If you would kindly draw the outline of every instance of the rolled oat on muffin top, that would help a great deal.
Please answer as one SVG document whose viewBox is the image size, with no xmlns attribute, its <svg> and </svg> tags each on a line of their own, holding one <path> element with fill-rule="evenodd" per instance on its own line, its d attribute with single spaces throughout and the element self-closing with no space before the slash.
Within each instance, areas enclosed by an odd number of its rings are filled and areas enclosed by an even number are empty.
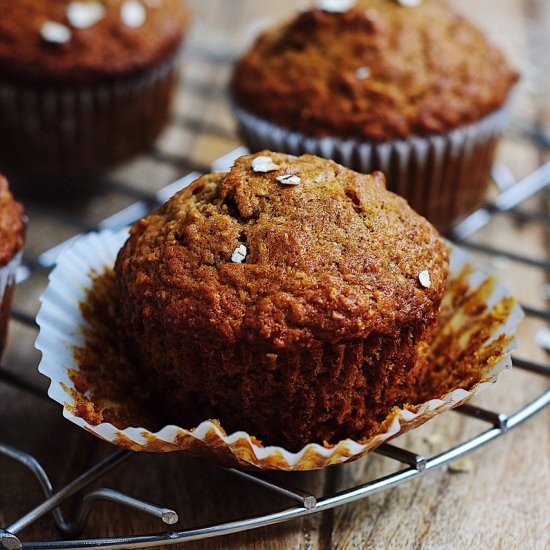
<svg viewBox="0 0 550 550">
<path fill-rule="evenodd" d="M 229 173 L 205 175 L 168 201 L 160 210 L 137 223 L 116 262 L 121 318 L 139 363 L 157 393 L 167 421 L 192 426 L 207 418 L 219 418 L 226 429 L 245 430 L 269 444 L 282 444 L 293 450 L 308 442 L 367 436 L 397 403 L 415 396 L 405 394 L 416 368 L 419 347 L 430 338 L 445 288 L 448 267 L 446 247 L 433 227 L 410 209 L 404 200 L 386 190 L 383 174 L 361 175 L 328 160 L 306 155 L 298 158 L 266 151 L 238 159 Z"/>
<path fill-rule="evenodd" d="M 284 128 L 317 137 L 327 136 L 362 139 L 378 142 L 443 133 L 479 120 L 503 106 L 519 75 L 509 67 L 501 52 L 490 44 L 482 32 L 460 15 L 445 0 L 425 0 L 415 3 L 393 0 L 358 0 L 354 2 L 318 2 L 319 7 L 302 13 L 285 25 L 263 33 L 237 66 L 232 83 L 232 93 L 237 106 Z"/>
<path fill-rule="evenodd" d="M 189 13 L 182 0 L 0 0 L 0 170 L 7 174 L 14 185 L 28 193 L 42 196 L 95 188 L 98 176 L 116 164 L 149 149 L 167 123 L 179 73 L 178 53 L 189 26 Z"/>
</svg>

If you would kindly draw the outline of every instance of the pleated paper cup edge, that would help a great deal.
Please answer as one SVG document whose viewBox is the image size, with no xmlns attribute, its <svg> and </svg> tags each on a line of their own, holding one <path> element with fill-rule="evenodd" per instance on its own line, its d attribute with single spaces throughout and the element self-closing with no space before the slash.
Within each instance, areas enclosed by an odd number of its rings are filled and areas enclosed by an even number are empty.
<svg viewBox="0 0 550 550">
<path fill-rule="evenodd" d="M 60 255 L 57 266 L 50 275 L 50 283 L 41 298 L 41 307 L 36 319 L 40 330 L 35 346 L 43 353 L 38 371 L 51 380 L 47 395 L 63 406 L 63 415 L 77 425 L 114 444 L 120 444 L 121 437 L 131 442 L 134 450 L 147 450 L 150 443 L 155 441 L 174 446 L 169 450 L 178 451 L 178 437 L 187 436 L 205 442 L 207 436 L 215 434 L 218 444 L 230 450 L 236 461 L 242 466 L 257 467 L 272 458 L 277 459 L 277 469 L 292 470 L 300 469 L 313 456 L 318 459 L 315 469 L 331 464 L 353 460 L 371 451 L 379 445 L 401 433 L 408 424 L 438 409 L 448 410 L 465 402 L 494 382 L 500 373 L 510 367 L 510 355 L 513 345 L 509 345 L 500 359 L 478 384 L 469 390 L 456 389 L 437 399 L 433 399 L 419 405 L 416 414 L 405 408 L 394 410 L 392 423 L 387 430 L 363 441 L 343 440 L 330 447 L 310 443 L 297 452 L 291 452 L 281 447 L 258 445 L 250 435 L 242 431 L 226 434 L 213 422 L 206 420 L 191 431 L 174 425 L 169 425 L 154 433 L 139 427 L 120 429 L 109 423 L 92 425 L 71 411 L 69 406 L 75 402 L 63 385 L 70 389 L 74 387 L 68 376 L 68 370 L 77 368 L 76 362 L 67 355 L 75 343 L 69 344 L 49 323 L 47 314 L 53 288 L 65 275 L 65 262 L 76 254 L 88 260 L 87 272 L 81 271 L 82 294 L 78 298 L 82 299 L 90 282 L 90 270 L 112 265 L 120 248 L 128 237 L 128 229 L 116 231 L 106 230 L 96 233 L 91 233 L 82 237 Z M 82 327 L 84 323 L 79 306 L 79 300 L 69 294 L 64 304 L 67 314 L 73 316 L 76 328 Z M 503 328 L 504 332 L 513 338 L 516 328 L 522 317 L 521 309 L 516 303 Z M 462 268 L 470 263 L 468 254 L 450 244 L 452 265 Z M 239 450 L 243 445 L 252 451 L 252 458 L 243 457 Z M 496 288 L 503 296 L 511 297 L 510 292 L 497 282 Z M 95 252 L 104 251 L 93 257 L 89 255 L 90 243 L 94 244 Z M 84 344 L 84 336 L 80 330 L 80 344 Z M 483 281 L 491 275 L 483 273 Z"/>
<path fill-rule="evenodd" d="M 238 105 L 234 101 L 230 104 L 241 129 L 252 134 L 257 141 L 255 149 L 268 149 L 297 155 L 304 154 L 314 154 L 327 158 L 331 158 L 336 154 L 343 159 L 361 158 L 363 165 L 360 170 L 369 170 L 367 159 L 371 158 L 373 151 L 377 151 L 382 158 L 389 156 L 392 149 L 402 152 L 407 152 L 416 147 L 419 150 L 423 150 L 431 143 L 443 145 L 444 142 L 453 143 L 467 139 L 488 139 L 495 136 L 500 136 L 507 125 L 509 118 L 509 107 L 505 105 L 488 114 L 479 120 L 450 130 L 446 133 L 423 136 L 413 135 L 406 139 L 395 139 L 384 142 L 379 142 L 350 138 L 343 138 L 330 136 L 316 137 L 307 135 L 299 131 L 285 128 L 263 118 Z"/>
<path fill-rule="evenodd" d="M 428 219 L 443 232 L 447 232 L 458 222 L 483 205 L 490 178 L 490 157 L 494 155 L 495 146 L 503 134 L 509 119 L 509 107 L 505 105 L 478 120 L 438 134 L 416 135 L 379 142 L 359 137 L 315 136 L 286 128 L 253 113 L 233 101 L 233 110 L 242 140 L 254 151 L 269 150 L 296 155 L 311 154 L 329 159 L 362 173 L 380 171 L 385 174 L 389 190 L 406 198 L 412 208 Z"/>
</svg>

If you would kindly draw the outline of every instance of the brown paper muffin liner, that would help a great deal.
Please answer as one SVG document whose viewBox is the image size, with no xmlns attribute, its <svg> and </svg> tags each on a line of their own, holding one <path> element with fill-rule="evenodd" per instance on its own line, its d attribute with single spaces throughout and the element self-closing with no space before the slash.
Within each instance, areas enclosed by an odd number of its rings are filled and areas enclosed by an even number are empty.
<svg viewBox="0 0 550 550">
<path fill-rule="evenodd" d="M 508 121 L 507 109 L 500 109 L 474 124 L 456 129 L 446 134 L 377 143 L 327 137 L 314 138 L 278 126 L 234 105 L 233 109 L 237 119 L 241 137 L 251 151 L 255 152 L 265 149 L 299 155 L 307 153 L 331 159 L 352 169 L 364 173 L 380 170 L 387 176 L 388 189 L 406 198 L 412 208 L 432 222 L 442 232 L 447 231 L 457 222 L 481 206 L 489 183 L 496 147 Z"/>
<path fill-rule="evenodd" d="M 174 425 L 162 426 L 156 430 L 147 428 L 132 418 L 134 412 L 130 398 L 114 391 L 110 395 L 109 384 L 104 385 L 102 398 L 95 400 L 93 392 L 82 383 L 84 373 L 77 358 L 86 345 L 87 333 L 92 329 L 85 315 L 92 286 L 97 277 L 113 266 L 117 254 L 129 234 L 125 230 L 117 233 L 106 231 L 87 235 L 61 254 L 57 266 L 50 276 L 49 285 L 41 299 L 42 305 L 37 320 L 41 329 L 35 346 L 44 354 L 38 370 L 50 379 L 49 396 L 62 405 L 65 417 L 103 440 L 133 451 L 164 452 L 180 451 L 228 466 L 285 470 L 313 470 L 359 458 L 390 439 L 426 422 L 434 416 L 464 403 L 496 381 L 498 374 L 511 366 L 510 354 L 515 345 L 516 328 L 522 317 L 521 310 L 510 293 L 490 275 L 472 264 L 469 255 L 450 245 L 451 273 L 447 291 L 442 302 L 441 321 L 434 340 L 426 356 L 431 365 L 428 376 L 422 382 L 426 389 L 425 402 L 394 407 L 374 436 L 358 441 L 347 439 L 331 444 L 309 443 L 296 453 L 277 446 L 263 446 L 255 436 L 242 431 L 227 434 L 217 419 L 206 419 L 195 428 L 187 429 Z M 124 425 L 104 422 L 104 412 L 117 410 L 117 418 L 124 419 Z M 97 372 L 110 370 L 94 363 Z"/>
<path fill-rule="evenodd" d="M 18 252 L 10 262 L 0 268 L 0 359 L 6 343 L 8 323 L 10 316 L 10 311 L 15 282 L 16 271 L 21 261 L 22 252 Z"/>
<path fill-rule="evenodd" d="M 166 123 L 178 73 L 177 56 L 173 56 L 151 69 L 130 76 L 124 76 L 100 83 L 74 87 L 60 85 L 55 87 L 14 83 L 0 80 L 0 167 L 15 183 L 33 187 L 61 187 L 85 182 L 86 178 L 122 160 L 141 152 L 152 144 Z"/>
</svg>

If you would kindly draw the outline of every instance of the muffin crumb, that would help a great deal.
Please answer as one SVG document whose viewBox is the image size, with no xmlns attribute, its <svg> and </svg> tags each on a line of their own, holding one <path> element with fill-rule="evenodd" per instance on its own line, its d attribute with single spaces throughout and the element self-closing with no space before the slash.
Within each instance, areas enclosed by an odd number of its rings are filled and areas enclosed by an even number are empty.
<svg viewBox="0 0 550 550">
<path fill-rule="evenodd" d="M 468 458 L 463 458 L 449 464 L 448 469 L 449 473 L 454 474 L 458 474 L 469 473 L 473 470 L 474 464 L 472 460 Z"/>
<path fill-rule="evenodd" d="M 427 435 L 423 438 L 423 441 L 432 449 L 439 446 L 444 443 L 444 439 L 439 432 L 434 432 Z"/>
</svg>

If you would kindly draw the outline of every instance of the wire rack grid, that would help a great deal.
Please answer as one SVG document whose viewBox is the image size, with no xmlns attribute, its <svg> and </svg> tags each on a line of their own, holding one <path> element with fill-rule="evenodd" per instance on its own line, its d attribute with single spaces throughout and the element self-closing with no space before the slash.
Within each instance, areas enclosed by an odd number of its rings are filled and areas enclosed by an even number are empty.
<svg viewBox="0 0 550 550">
<path fill-rule="evenodd" d="M 60 508 L 61 504 L 135 455 L 119 449 L 56 492 L 42 465 L 32 456 L 0 442 L 0 454 L 25 466 L 38 482 L 44 494 L 44 500 L 26 514 L 0 529 L 0 549 L 76 549 L 153 547 L 218 536 L 256 528 L 327 510 L 361 499 L 411 480 L 464 456 L 514 429 L 550 404 L 550 391 L 545 391 L 510 415 L 470 405 L 459 407 L 454 413 L 480 420 L 485 426 L 476 436 L 432 456 L 422 456 L 407 449 L 386 443 L 375 452 L 400 464 L 393 473 L 338 491 L 333 491 L 320 497 L 286 483 L 261 474 L 225 469 L 226 474 L 260 486 L 288 499 L 288 506 L 265 513 L 201 527 L 174 530 L 167 527 L 178 522 L 178 515 L 176 511 L 131 497 L 123 492 L 102 488 L 84 493 L 71 521 L 67 521 Z M 550 226 L 550 220 L 545 211 L 524 208 L 526 202 L 535 197 L 546 197 L 550 188 L 550 163 L 546 163 L 517 183 L 503 166 L 495 167 L 493 177 L 498 193 L 493 200 L 456 227 L 450 237 L 455 243 L 489 257 L 519 263 L 548 274 L 550 261 L 496 247 L 476 238 L 480 231 L 497 216 L 505 216 L 523 223 Z M 52 269 L 61 250 L 70 244 L 84 232 L 108 228 L 119 229 L 132 223 L 162 203 L 176 191 L 186 186 L 208 168 L 190 160 L 159 149 L 151 153 L 150 158 L 156 162 L 187 173 L 155 193 L 133 188 L 112 178 L 103 179 L 98 185 L 136 201 L 96 224 L 84 221 L 62 210 L 33 203 L 32 207 L 71 228 L 76 235 L 36 255 L 26 253 L 19 275 L 20 283 L 45 274 Z M 97 500 L 107 500 L 158 518 L 165 526 L 165 531 L 148 535 L 79 539 L 78 537 L 94 504 Z M 63 537 L 58 540 L 25 542 L 18 536 L 21 531 L 50 512 Z M 43 392 L 31 381 L 7 369 L 0 369 L 0 385 L 7 385 L 21 392 L 43 396 Z M 550 377 L 550 362 L 541 362 L 522 355 L 521 348 L 513 359 L 514 366 L 535 376 Z M 521 133 L 517 129 L 513 138 L 527 140 L 543 151 L 548 148 L 547 137 L 535 127 L 526 130 L 523 124 Z M 13 321 L 36 330 L 35 317 L 16 307 L 12 314 Z M 523 305 L 527 316 L 544 321 L 550 321 L 550 309 Z M 228 65 L 232 59 L 214 52 L 196 51 L 191 54 L 205 57 L 210 63 Z M 213 162 L 213 170 L 223 170 L 243 151 L 242 147 Z M 235 138 L 229 129 L 218 125 L 201 126 L 202 130 L 224 139 Z M 199 123 L 192 119 L 176 115 L 171 125 L 177 129 L 194 130 Z"/>
</svg>

